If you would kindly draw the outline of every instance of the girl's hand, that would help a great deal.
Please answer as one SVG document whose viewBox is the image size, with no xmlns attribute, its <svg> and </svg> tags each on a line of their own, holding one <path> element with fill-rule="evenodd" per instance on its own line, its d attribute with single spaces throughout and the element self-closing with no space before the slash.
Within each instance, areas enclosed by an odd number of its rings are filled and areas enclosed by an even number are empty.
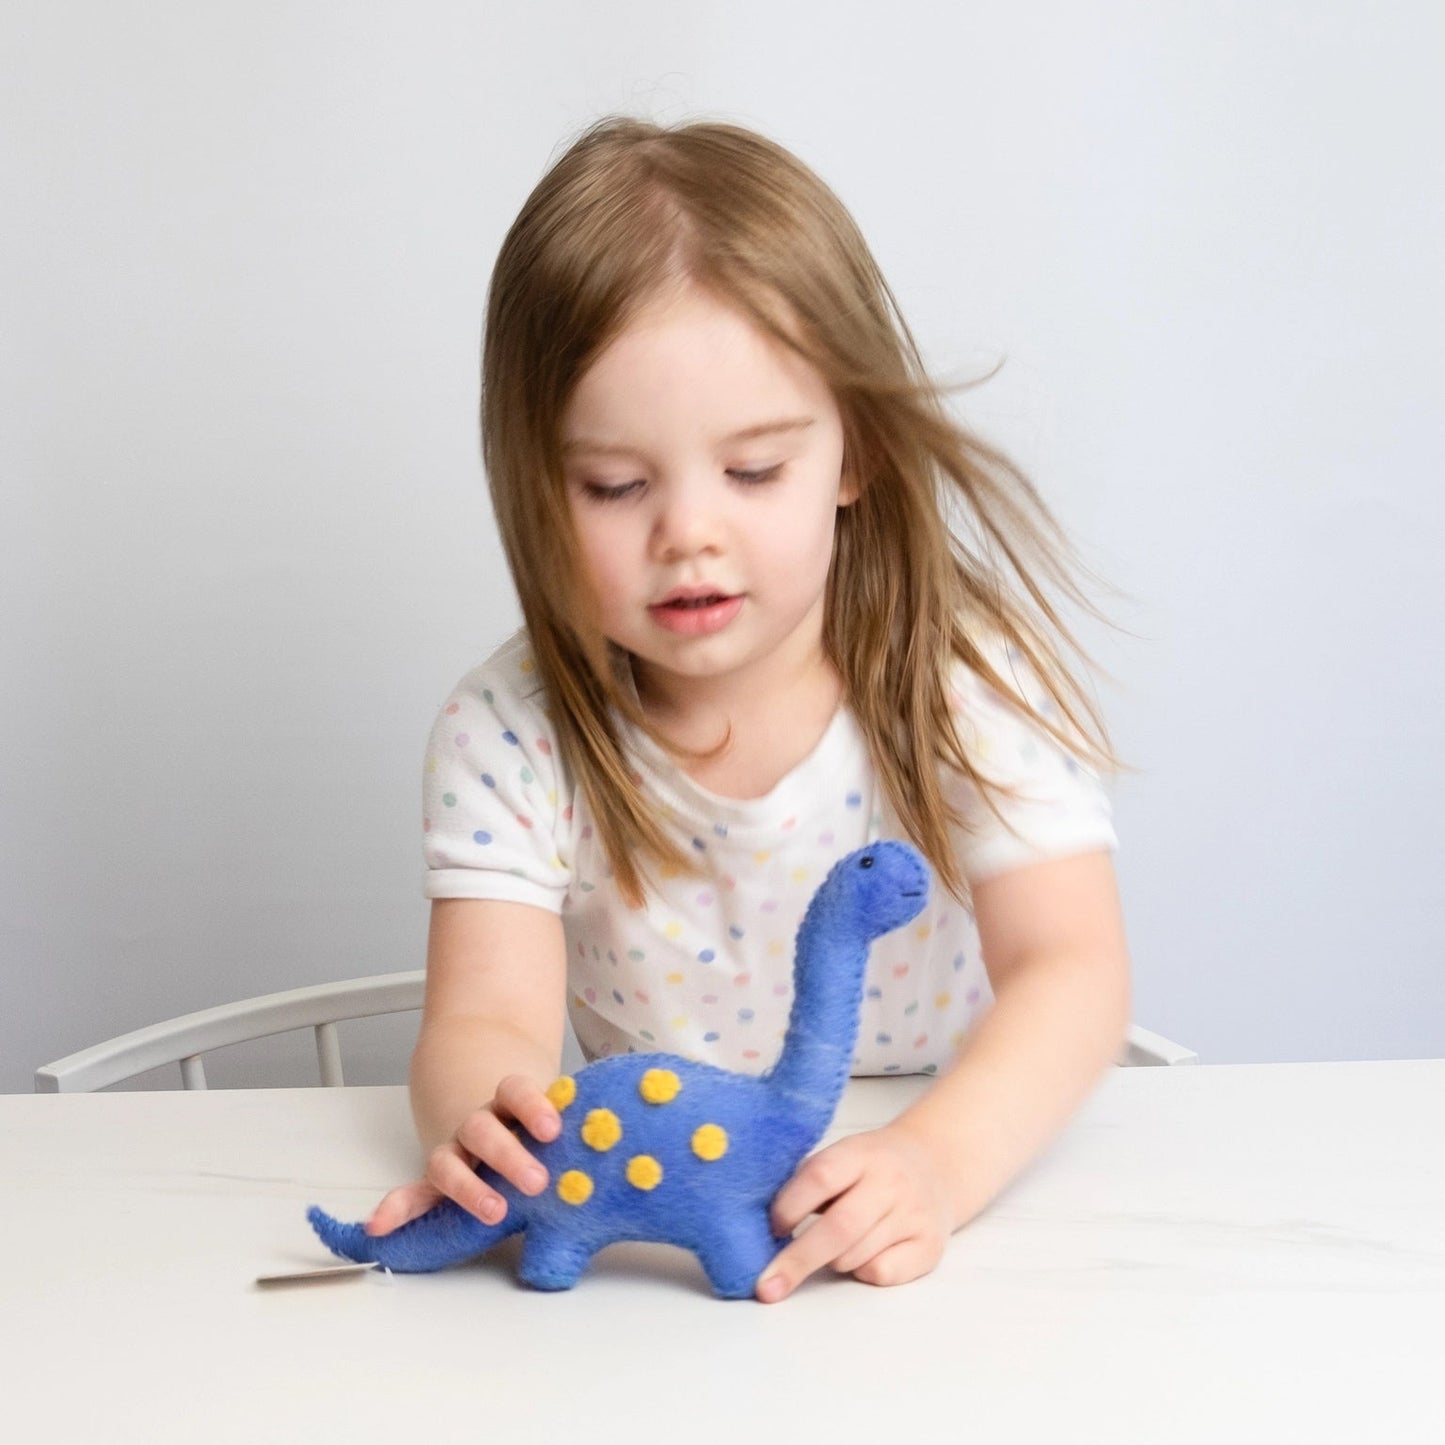
<svg viewBox="0 0 1445 1445">
<path fill-rule="evenodd" d="M 759 1281 L 757 1295 L 765 1304 L 784 1299 L 807 1277 L 825 1265 L 874 1285 L 903 1284 L 929 1272 L 939 1260 L 954 1226 L 941 1162 L 923 1138 L 894 1124 L 846 1138 L 808 1158 L 773 1200 L 772 1223 L 776 1235 L 789 1235 L 810 1213 L 820 1217 L 781 1251 Z"/>
<path fill-rule="evenodd" d="M 386 1234 L 426 1212 L 446 1196 L 490 1225 L 498 1222 L 506 1215 L 506 1200 L 473 1172 L 477 1163 L 486 1164 L 527 1196 L 540 1194 L 549 1181 L 546 1170 L 524 1145 L 515 1124 L 543 1143 L 556 1138 L 561 1128 L 560 1116 L 536 1080 L 513 1074 L 500 1081 L 494 1099 L 462 1121 L 452 1138 L 431 1151 L 423 1179 L 390 1191 L 380 1202 L 364 1226 L 368 1235 Z"/>
</svg>

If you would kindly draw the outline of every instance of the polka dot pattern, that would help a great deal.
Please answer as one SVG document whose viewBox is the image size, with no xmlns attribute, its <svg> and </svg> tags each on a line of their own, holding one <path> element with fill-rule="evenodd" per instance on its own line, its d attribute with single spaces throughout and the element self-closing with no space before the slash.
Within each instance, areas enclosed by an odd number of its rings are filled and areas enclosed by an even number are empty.
<svg viewBox="0 0 1445 1445">
<path fill-rule="evenodd" d="M 813 890 L 837 857 L 879 836 L 903 836 L 870 771 L 866 746 L 850 716 L 841 713 L 812 753 L 763 799 L 723 799 L 706 793 L 642 739 L 634 739 L 637 776 L 658 805 L 670 835 L 698 872 L 673 869 L 639 911 L 623 906 L 586 802 L 564 769 L 525 635 L 520 633 L 456 688 L 437 719 L 425 762 L 423 823 L 428 897 L 499 897 L 560 911 L 568 943 L 570 1014 L 589 1058 L 666 1048 L 725 1067 L 760 1073 L 776 1059 L 791 1004 L 793 940 Z M 992 1000 L 973 915 L 943 894 L 909 927 L 874 943 L 866 976 L 854 1072 L 937 1072 Z M 977 827 L 958 839 L 965 870 L 991 871 L 1062 848 L 1113 847 L 1107 806 L 1096 780 L 969 673 L 955 679 L 955 708 L 966 743 L 1022 795 L 1020 805 L 1004 809 L 1025 837 L 1012 842 L 977 799 L 960 792 L 958 805 Z"/>
</svg>

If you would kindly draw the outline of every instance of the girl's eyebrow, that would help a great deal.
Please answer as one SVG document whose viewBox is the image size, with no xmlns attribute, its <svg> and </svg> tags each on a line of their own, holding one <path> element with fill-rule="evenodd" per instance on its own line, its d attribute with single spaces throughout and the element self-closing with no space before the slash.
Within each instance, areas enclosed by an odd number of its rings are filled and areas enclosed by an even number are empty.
<svg viewBox="0 0 1445 1445">
<path fill-rule="evenodd" d="M 742 429 L 720 439 L 719 446 L 776 434 L 802 430 L 813 425 L 816 418 L 806 417 L 780 419 L 759 423 Z M 633 456 L 638 454 L 637 449 L 620 444 L 595 441 L 584 438 L 572 438 L 564 442 L 562 450 L 565 454 L 584 453 L 595 455 L 620 455 Z"/>
</svg>

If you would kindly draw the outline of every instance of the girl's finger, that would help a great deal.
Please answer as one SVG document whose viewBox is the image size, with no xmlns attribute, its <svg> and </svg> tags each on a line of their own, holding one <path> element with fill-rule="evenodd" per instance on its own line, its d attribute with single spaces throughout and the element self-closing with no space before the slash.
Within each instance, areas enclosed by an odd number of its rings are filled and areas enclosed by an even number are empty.
<svg viewBox="0 0 1445 1445">
<path fill-rule="evenodd" d="M 423 1214 L 437 1203 L 441 1196 L 427 1181 L 422 1180 L 394 1189 L 384 1196 L 365 1223 L 365 1232 L 371 1235 L 380 1235 L 389 1233 Z"/>
<path fill-rule="evenodd" d="M 877 1286 L 888 1286 L 907 1283 L 928 1273 L 935 1267 L 942 1255 L 942 1248 L 915 1236 L 886 1249 L 853 1272 L 855 1277 L 865 1283 Z"/>
<path fill-rule="evenodd" d="M 540 1162 L 529 1152 L 519 1138 L 490 1111 L 482 1111 L 469 1118 L 458 1132 L 458 1142 L 475 1157 L 524 1193 L 530 1195 L 540 1193 L 547 1183 L 547 1172 Z"/>
<path fill-rule="evenodd" d="M 886 1214 L 854 1243 L 838 1254 L 830 1264 L 838 1274 L 854 1273 L 895 1246 L 906 1242 L 913 1237 L 906 1221 L 896 1209 Z"/>
<path fill-rule="evenodd" d="M 862 1175 L 861 1160 L 852 1157 L 845 1151 L 837 1148 L 823 1151 L 807 1160 L 777 1194 L 771 1205 L 770 1216 L 774 1233 L 780 1237 L 790 1234 L 810 1215 L 819 1212 L 833 1200 L 840 1197 L 856 1184 Z"/>
<path fill-rule="evenodd" d="M 428 1158 L 427 1181 L 440 1193 L 488 1224 L 495 1224 L 505 1216 L 507 1209 L 505 1197 L 487 1185 L 461 1157 L 454 1146 L 440 1146 Z"/>
<path fill-rule="evenodd" d="M 498 1083 L 494 1104 L 495 1111 L 503 1117 L 516 1120 L 536 1139 L 546 1142 L 556 1138 L 561 1131 L 561 1118 L 555 1107 L 534 1080 L 522 1075 L 509 1075 Z"/>
<path fill-rule="evenodd" d="M 831 1203 L 816 1221 L 778 1254 L 759 1282 L 757 1293 L 762 1302 L 772 1303 L 784 1298 L 813 1273 L 831 1263 L 874 1229 L 887 1211 L 888 1202 L 863 1184 Z"/>
</svg>

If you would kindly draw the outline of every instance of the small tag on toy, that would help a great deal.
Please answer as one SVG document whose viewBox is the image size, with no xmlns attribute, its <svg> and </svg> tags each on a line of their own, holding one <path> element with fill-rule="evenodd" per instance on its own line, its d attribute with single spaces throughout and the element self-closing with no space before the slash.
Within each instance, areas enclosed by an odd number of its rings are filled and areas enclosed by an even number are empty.
<svg viewBox="0 0 1445 1445">
<path fill-rule="evenodd" d="M 264 1287 L 331 1279 L 374 1271 L 379 1267 L 374 1263 L 347 1263 L 299 1271 L 259 1276 L 255 1279 L 256 1285 Z"/>
</svg>

